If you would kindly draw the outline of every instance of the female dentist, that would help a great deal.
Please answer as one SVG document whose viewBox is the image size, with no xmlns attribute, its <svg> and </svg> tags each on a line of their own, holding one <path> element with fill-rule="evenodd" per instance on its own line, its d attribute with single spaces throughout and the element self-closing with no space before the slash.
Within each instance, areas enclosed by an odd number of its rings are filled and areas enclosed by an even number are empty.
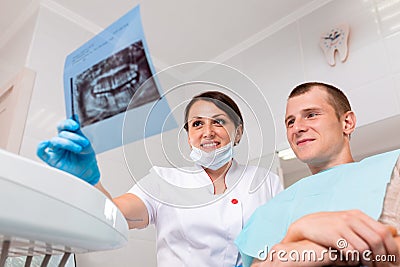
<svg viewBox="0 0 400 267">
<path fill-rule="evenodd" d="M 243 122 L 242 115 L 237 105 L 229 96 L 217 91 L 208 91 L 192 98 L 185 110 L 185 128 L 188 134 L 188 142 L 192 149 L 190 156 L 196 165 L 190 170 L 175 168 L 153 167 L 150 173 L 155 173 L 169 184 L 184 188 L 203 187 L 216 200 L 189 208 L 170 204 L 147 192 L 140 183 L 146 181 L 146 176 L 126 193 L 113 199 L 102 185 L 95 154 L 88 139 L 82 134 L 79 124 L 71 119 L 63 121 L 58 127 L 58 136 L 40 143 L 36 154 L 49 165 L 68 172 L 93 185 L 109 197 L 123 213 L 130 228 L 142 228 L 154 223 L 157 231 L 157 258 L 158 266 L 224 266 L 229 267 L 241 265 L 240 253 L 233 242 L 254 210 L 282 190 L 278 176 L 263 168 L 238 164 L 233 158 L 233 148 L 240 142 L 243 132 Z M 263 182 L 255 192 L 250 192 L 251 181 L 264 178 Z M 171 194 L 170 200 L 180 195 L 170 190 L 161 194 Z"/>
</svg>

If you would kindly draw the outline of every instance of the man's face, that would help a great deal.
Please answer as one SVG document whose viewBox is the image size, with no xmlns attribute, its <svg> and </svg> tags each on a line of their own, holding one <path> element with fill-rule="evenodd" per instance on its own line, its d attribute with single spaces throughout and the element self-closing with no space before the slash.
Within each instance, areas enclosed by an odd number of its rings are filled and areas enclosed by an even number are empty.
<svg viewBox="0 0 400 267">
<path fill-rule="evenodd" d="M 298 158 L 305 163 L 313 165 L 322 164 L 335 161 L 345 146 L 345 140 L 343 128 L 344 124 L 336 115 L 334 108 L 328 102 L 328 95 L 326 90 L 316 87 L 303 94 L 289 99 L 287 103 L 285 120 L 288 142 Z"/>
</svg>

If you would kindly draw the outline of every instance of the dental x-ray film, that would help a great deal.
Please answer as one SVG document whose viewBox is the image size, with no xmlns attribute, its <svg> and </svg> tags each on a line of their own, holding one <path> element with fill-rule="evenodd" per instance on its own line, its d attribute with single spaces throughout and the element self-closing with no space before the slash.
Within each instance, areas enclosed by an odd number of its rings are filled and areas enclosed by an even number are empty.
<svg viewBox="0 0 400 267">
<path fill-rule="evenodd" d="M 175 120 L 166 119 L 170 111 L 168 104 L 160 89 L 157 79 L 153 78 L 154 70 L 148 50 L 142 27 L 139 5 L 66 57 L 64 72 L 64 88 L 67 118 L 77 114 L 84 133 L 90 140 L 97 154 L 122 145 L 122 130 L 126 112 L 135 112 L 136 121 L 130 126 L 129 137 L 124 136 L 124 142 L 132 142 L 177 127 Z M 157 111 L 157 116 L 148 116 L 152 109 Z M 151 130 L 144 131 L 145 128 Z"/>
</svg>

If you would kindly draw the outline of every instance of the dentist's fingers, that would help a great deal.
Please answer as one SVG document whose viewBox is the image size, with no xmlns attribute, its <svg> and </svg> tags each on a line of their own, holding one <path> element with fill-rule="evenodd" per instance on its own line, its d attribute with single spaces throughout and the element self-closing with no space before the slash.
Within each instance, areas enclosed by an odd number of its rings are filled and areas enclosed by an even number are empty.
<svg viewBox="0 0 400 267">
<path fill-rule="evenodd" d="M 48 162 L 50 156 L 49 155 L 47 152 L 47 150 L 50 146 L 50 141 L 46 140 L 39 143 L 37 149 L 36 153 L 39 158 L 45 162 Z"/>
<path fill-rule="evenodd" d="M 79 130 L 80 127 L 79 123 L 72 119 L 68 119 L 61 121 L 57 126 L 57 130 L 58 132 L 65 131 L 71 131 L 73 132 Z"/>
<path fill-rule="evenodd" d="M 69 140 L 70 141 L 78 145 L 82 146 L 82 149 L 90 144 L 90 142 L 86 137 L 81 135 L 77 133 L 66 131 L 61 131 L 58 135 L 58 137 Z"/>
<path fill-rule="evenodd" d="M 55 150 L 66 150 L 75 153 L 80 153 L 83 149 L 84 148 L 83 146 L 68 139 L 57 136 L 58 137 L 54 137 L 48 142 L 50 143 L 49 148 Z"/>
</svg>

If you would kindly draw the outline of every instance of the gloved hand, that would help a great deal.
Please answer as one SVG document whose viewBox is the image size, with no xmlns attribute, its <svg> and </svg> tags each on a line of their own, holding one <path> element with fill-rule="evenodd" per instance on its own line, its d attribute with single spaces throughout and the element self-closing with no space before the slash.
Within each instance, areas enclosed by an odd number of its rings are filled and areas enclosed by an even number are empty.
<svg viewBox="0 0 400 267">
<path fill-rule="evenodd" d="M 100 178 L 100 172 L 97 163 L 95 153 L 88 139 L 81 132 L 79 123 L 72 119 L 68 119 L 61 122 L 58 126 L 58 136 L 46 141 L 39 143 L 37 150 L 37 156 L 49 165 L 56 168 L 67 172 L 76 176 L 92 185 L 97 184 Z"/>
</svg>

